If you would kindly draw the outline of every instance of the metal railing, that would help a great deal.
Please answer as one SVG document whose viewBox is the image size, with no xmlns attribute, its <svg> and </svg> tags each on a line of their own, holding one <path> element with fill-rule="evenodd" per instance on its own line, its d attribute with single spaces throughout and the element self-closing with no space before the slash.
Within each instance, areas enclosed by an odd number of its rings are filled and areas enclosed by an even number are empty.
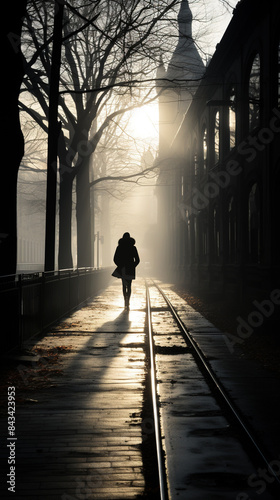
<svg viewBox="0 0 280 500">
<path fill-rule="evenodd" d="M 30 338 L 43 332 L 57 321 L 85 302 L 107 284 L 111 275 L 111 268 L 98 269 L 88 268 L 80 268 L 75 270 L 66 269 L 58 271 L 13 275 L 0 277 L 0 308 L 1 352 L 6 352 L 22 347 L 23 343 Z"/>
</svg>

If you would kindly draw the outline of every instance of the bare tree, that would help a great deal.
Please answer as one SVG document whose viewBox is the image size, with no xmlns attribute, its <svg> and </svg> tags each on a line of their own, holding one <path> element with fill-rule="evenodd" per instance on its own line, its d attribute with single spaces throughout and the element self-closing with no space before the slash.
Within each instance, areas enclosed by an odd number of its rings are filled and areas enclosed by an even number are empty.
<svg viewBox="0 0 280 500">
<path fill-rule="evenodd" d="M 22 22 L 27 2 L 18 0 L 13 2 L 5 2 L 2 7 L 1 15 L 3 22 L 1 28 L 1 61 L 3 69 L 9 68 L 6 72 L 4 81 L 3 95 L 7 104 L 2 106 L 2 121 L 3 125 L 1 134 L 2 140 L 2 155 L 5 160 L 2 167 L 1 172 L 0 213 L 0 275 L 11 274 L 15 274 L 16 270 L 17 235 L 16 212 L 16 202 L 17 176 L 20 162 L 24 152 L 24 143 L 19 120 L 18 97 L 21 83 L 23 76 L 23 68 L 21 54 L 21 34 Z"/>
<path fill-rule="evenodd" d="M 59 108 L 58 118 L 61 128 L 58 144 L 60 187 L 59 211 L 60 219 L 59 267 L 72 267 L 71 239 L 72 189 L 75 178 L 76 200 L 78 266 L 87 266 L 91 264 L 91 225 L 90 186 L 101 182 L 102 176 L 90 180 L 90 160 L 107 129 L 126 112 L 154 98 L 153 91 L 155 84 L 155 71 L 160 62 L 163 51 L 172 51 L 176 42 L 177 26 L 171 37 L 170 27 L 177 17 L 178 6 L 182 0 L 163 0 L 156 2 L 149 0 L 98 0 L 92 2 L 70 0 L 65 2 L 62 39 L 62 55 L 60 77 Z M 26 76 L 22 90 L 21 107 L 46 131 L 49 108 L 49 78 L 53 37 L 54 15 L 49 3 L 38 0 L 30 0 L 25 31 Z M 135 179 L 144 173 L 140 168 L 139 172 L 121 172 L 117 177 Z M 26 92 L 33 95 L 36 101 L 36 107 L 26 106 L 25 97 Z"/>
<path fill-rule="evenodd" d="M 71 196 L 73 179 L 76 178 L 77 223 L 78 233 L 78 266 L 90 265 L 91 259 L 89 160 L 110 122 L 126 111 L 150 99 L 153 85 L 154 72 L 159 60 L 164 33 L 157 27 L 174 9 L 180 0 L 161 2 L 157 8 L 153 1 L 111 1 L 100 0 L 93 3 L 78 2 L 66 2 L 63 32 L 63 52 L 60 78 L 59 117 L 62 126 L 59 143 L 60 173 L 60 208 L 62 220 L 60 226 L 64 232 L 63 240 L 64 251 L 59 263 L 64 267 L 71 265 Z M 48 115 L 48 75 L 50 68 L 50 52 L 52 36 L 53 16 L 46 4 L 34 0 L 30 2 L 26 27 L 27 47 L 26 74 L 21 102 L 24 110 L 29 111 L 24 102 L 24 90 L 33 93 L 37 101 L 37 109 L 30 109 L 31 116 L 45 129 Z M 143 81 L 150 80 L 150 85 L 143 94 Z M 31 41 L 36 50 L 31 52 Z"/>
</svg>

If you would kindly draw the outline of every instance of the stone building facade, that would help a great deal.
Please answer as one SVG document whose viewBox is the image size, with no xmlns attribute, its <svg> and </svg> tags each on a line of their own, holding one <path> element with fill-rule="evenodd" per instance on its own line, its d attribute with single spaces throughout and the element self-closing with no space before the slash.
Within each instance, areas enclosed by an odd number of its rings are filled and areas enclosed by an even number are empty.
<svg viewBox="0 0 280 500">
<path fill-rule="evenodd" d="M 183 283 L 192 288 L 209 292 L 232 294 L 240 298 L 264 296 L 279 286 L 280 274 L 279 235 L 280 150 L 280 3 L 276 0 L 269 0 L 265 3 L 254 0 L 241 0 L 235 8 L 232 19 L 211 60 L 203 74 L 180 124 L 167 145 L 163 148 L 161 142 L 159 148 L 160 173 L 157 186 L 159 239 L 161 251 L 161 265 L 168 273 L 169 278 Z"/>
</svg>

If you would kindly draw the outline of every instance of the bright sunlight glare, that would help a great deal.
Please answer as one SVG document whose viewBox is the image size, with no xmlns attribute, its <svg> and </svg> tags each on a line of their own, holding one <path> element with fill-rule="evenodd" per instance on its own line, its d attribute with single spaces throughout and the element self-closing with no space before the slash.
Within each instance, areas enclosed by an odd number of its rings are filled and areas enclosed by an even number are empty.
<svg viewBox="0 0 280 500">
<path fill-rule="evenodd" d="M 141 139 L 141 140 L 158 138 L 158 104 L 156 100 L 154 103 L 137 108 L 136 108 L 131 112 L 129 122 L 129 129 L 132 136 L 136 139 Z"/>
</svg>

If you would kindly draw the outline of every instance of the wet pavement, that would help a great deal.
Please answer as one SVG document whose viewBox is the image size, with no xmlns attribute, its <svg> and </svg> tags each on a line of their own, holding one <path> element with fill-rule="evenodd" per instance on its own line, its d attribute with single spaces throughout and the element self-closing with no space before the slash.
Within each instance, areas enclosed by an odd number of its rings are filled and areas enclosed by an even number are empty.
<svg viewBox="0 0 280 500">
<path fill-rule="evenodd" d="M 144 279 L 134 281 L 130 312 L 124 312 L 120 280 L 114 280 L 108 288 L 82 308 L 63 321 L 42 338 L 33 340 L 28 346 L 37 356 L 21 358 L 14 364 L 17 377 L 11 375 L 8 383 L 16 388 L 15 438 L 16 484 L 14 498 L 68 500 L 98 499 L 123 500 L 145 498 L 145 482 L 141 449 L 143 437 L 142 411 L 145 379 L 145 290 Z M 212 500 L 240 500 L 280 498 L 269 493 L 267 485 L 272 478 L 268 475 L 261 479 L 245 452 L 237 442 L 227 422 L 191 356 L 161 298 L 152 286 L 151 293 L 157 362 L 157 369 L 163 439 L 166 458 L 170 499 Z M 173 292 L 170 285 L 166 283 L 163 287 L 198 343 L 208 356 L 212 366 L 233 398 L 269 451 L 275 470 L 280 469 L 279 394 L 279 380 L 271 373 L 259 368 L 258 364 L 244 358 L 238 350 L 230 354 L 222 333 Z M 6 483 L 9 470 L 7 446 L 7 412 L 3 410 L 0 417 L 1 443 L 1 490 L 4 485 L 4 498 L 10 498 Z"/>
<path fill-rule="evenodd" d="M 18 368 L 25 383 L 19 391 L 16 387 L 16 395 L 23 403 L 16 405 L 16 493 L 13 498 L 66 500 L 83 499 L 135 499 L 144 492 L 144 483 L 141 451 L 142 433 L 140 415 L 142 405 L 144 373 L 144 355 L 142 346 L 144 339 L 145 303 L 145 290 L 143 286 L 135 289 L 133 300 L 134 306 L 129 313 L 123 312 L 123 301 L 120 295 L 120 281 L 115 283 L 85 307 L 76 312 L 42 339 L 36 342 L 36 348 L 41 354 L 41 361 L 46 360 L 43 368 L 49 368 L 48 354 L 58 348 L 60 353 L 55 364 L 55 374 L 48 373 L 47 387 L 30 392 L 27 385 L 34 384 L 32 369 L 42 371 L 42 366 L 34 362 L 31 368 L 21 363 Z M 1 436 L 7 436 L 7 418 L 1 418 Z M 2 471 L 7 472 L 7 465 Z"/>
</svg>

